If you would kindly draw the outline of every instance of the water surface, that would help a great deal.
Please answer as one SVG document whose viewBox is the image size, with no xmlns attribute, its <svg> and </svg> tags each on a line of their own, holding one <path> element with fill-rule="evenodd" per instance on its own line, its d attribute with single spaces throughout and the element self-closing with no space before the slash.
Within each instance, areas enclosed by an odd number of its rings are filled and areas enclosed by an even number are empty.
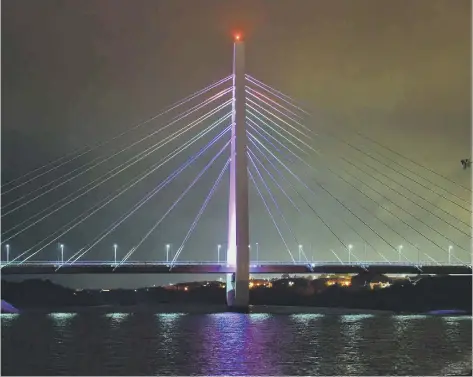
<svg viewBox="0 0 473 377">
<path fill-rule="evenodd" d="M 203 314 L 153 313 L 149 312 L 127 313 L 104 313 L 93 309 L 76 313 L 49 313 L 2 314 L 2 375 L 321 375 L 434 375 L 457 374 L 471 369 L 472 338 L 472 317 L 448 317 L 357 314 L 351 315 L 306 313 L 302 314 L 276 314 L 262 313 L 249 315 L 229 313 Z"/>
</svg>

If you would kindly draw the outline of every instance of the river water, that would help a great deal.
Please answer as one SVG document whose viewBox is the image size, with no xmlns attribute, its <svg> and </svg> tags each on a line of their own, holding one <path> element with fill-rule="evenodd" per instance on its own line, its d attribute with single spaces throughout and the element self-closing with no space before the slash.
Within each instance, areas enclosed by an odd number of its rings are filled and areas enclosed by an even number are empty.
<svg viewBox="0 0 473 377">
<path fill-rule="evenodd" d="M 48 313 L 1 314 L 2 348 L 1 353 L 2 375 L 317 375 L 457 375 L 471 370 L 472 338 L 472 318 L 467 316 L 459 317 L 403 316 L 386 314 L 351 314 L 329 313 L 278 314 L 264 313 L 249 314 L 222 313 L 210 314 L 154 313 L 147 311 L 132 313 L 106 313 L 94 310 L 87 310 L 76 313 Z"/>
</svg>

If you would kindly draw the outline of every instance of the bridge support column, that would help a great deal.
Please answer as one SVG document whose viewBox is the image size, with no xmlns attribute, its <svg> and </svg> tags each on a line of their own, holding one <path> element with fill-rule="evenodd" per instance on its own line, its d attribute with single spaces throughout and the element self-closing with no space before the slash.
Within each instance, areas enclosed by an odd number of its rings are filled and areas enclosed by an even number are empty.
<svg viewBox="0 0 473 377">
<path fill-rule="evenodd" d="M 247 311 L 249 303 L 249 264 L 250 260 L 249 249 L 249 222 L 247 157 L 246 152 L 247 148 L 245 90 L 245 57 L 244 42 L 236 35 L 234 45 L 233 76 L 233 103 L 230 175 L 229 202 L 228 240 L 227 263 L 235 268 L 235 274 L 227 274 L 227 304 L 230 309 L 240 311 Z"/>
</svg>

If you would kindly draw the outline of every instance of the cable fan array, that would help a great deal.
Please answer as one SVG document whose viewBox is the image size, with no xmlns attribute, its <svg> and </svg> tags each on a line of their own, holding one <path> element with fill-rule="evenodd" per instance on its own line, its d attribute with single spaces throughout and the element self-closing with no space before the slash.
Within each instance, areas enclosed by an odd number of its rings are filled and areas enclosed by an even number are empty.
<svg viewBox="0 0 473 377">
<path fill-rule="evenodd" d="M 471 264 L 469 248 L 471 242 L 470 223 L 470 190 L 395 152 L 359 132 L 354 132 L 364 143 L 363 147 L 353 141 L 339 136 L 318 123 L 290 97 L 246 74 L 248 153 L 249 163 L 251 181 L 256 185 L 256 177 L 265 188 L 288 231 L 294 250 L 299 241 L 275 202 L 273 193 L 264 182 L 264 176 L 275 182 L 275 176 L 280 178 L 278 186 L 284 181 L 294 196 L 301 200 L 319 222 L 339 245 L 337 250 L 342 250 L 342 256 L 333 248 L 329 251 L 342 263 L 348 250 L 348 256 L 359 262 L 363 260 L 352 250 L 354 239 L 365 245 L 365 262 L 367 246 L 376 255 L 379 261 L 418 264 L 421 260 L 436 264 L 447 263 Z M 319 210 L 321 197 L 325 201 L 329 201 L 334 209 L 338 207 L 338 226 Z M 300 213 L 302 207 L 294 205 L 292 198 L 290 203 Z M 349 195 L 339 194 L 343 187 Z M 315 198 L 319 198 L 319 206 L 313 204 Z M 285 198 L 291 198 L 287 192 L 282 192 Z M 309 122 L 315 125 L 311 128 L 305 126 Z M 303 258 L 308 261 L 307 256 L 302 252 Z M 290 243 L 283 239 L 284 246 Z"/>
<path fill-rule="evenodd" d="M 292 263 L 321 261 L 329 256 L 342 264 L 347 261 L 421 264 L 427 262 L 437 264 L 448 263 L 471 264 L 470 190 L 401 155 L 357 131 L 347 139 L 346 132 L 342 137 L 323 126 L 291 98 L 251 76 L 246 75 L 247 164 L 251 194 L 250 201 L 258 200 L 280 241 L 279 246 L 272 240 L 272 258 L 279 258 L 285 252 Z M 229 168 L 229 149 L 232 124 L 232 76 L 228 76 L 170 106 L 158 114 L 108 139 L 74 151 L 2 185 L 2 220 L 7 226 L 2 229 L 2 245 L 24 239 L 31 243 L 6 262 L 20 264 L 39 259 L 52 246 L 74 232 L 84 235 L 83 246 L 72 252 L 58 265 L 81 263 L 118 232 L 124 233 L 125 226 L 140 218 L 140 213 L 160 201 L 161 215 L 148 218 L 133 229 L 132 243 L 116 262 L 116 268 L 137 258 L 137 251 L 143 250 L 156 233 L 203 179 L 213 174 L 214 178 L 188 229 L 168 264 L 173 265 L 182 257 L 190 240 Z M 44 237 L 40 233 L 53 218 L 58 225 Z M 170 192 L 178 196 L 168 205 L 158 198 L 169 197 Z M 128 141 L 147 127 L 153 128 L 133 142 Z M 263 214 L 255 213 L 252 201 L 249 213 L 260 221 Z M 252 238 L 264 243 L 267 236 L 252 233 Z M 144 192 L 137 201 L 129 196 L 132 191 Z M 355 244 L 364 244 L 365 255 L 361 257 Z M 307 253 L 303 246 L 309 241 L 316 248 Z M 296 227 L 302 218 L 306 231 Z M 190 181 L 182 177 L 185 172 L 194 176 Z M 114 212 L 111 222 L 105 215 Z"/>
<path fill-rule="evenodd" d="M 36 229 L 54 216 L 67 212 L 82 198 L 87 208 L 80 206 L 81 212 L 9 260 L 7 264 L 14 263 L 20 264 L 37 259 L 47 248 L 63 239 L 72 232 L 83 227 L 95 217 L 103 216 L 113 203 L 117 202 L 133 189 L 153 187 L 136 202 L 114 219 L 101 232 L 87 230 L 86 244 L 62 262 L 72 264 L 84 259 L 93 249 L 130 219 L 174 182 L 178 181 L 185 171 L 193 173 L 197 165 L 211 153 L 217 152 L 165 213 L 123 257 L 119 263 L 125 263 L 164 220 L 210 168 L 215 163 L 229 159 L 224 153 L 229 144 L 229 132 L 231 128 L 231 75 L 205 88 L 178 102 L 156 115 L 105 141 L 82 148 L 47 164 L 3 185 L 1 195 L 7 195 L 28 187 L 40 178 L 54 174 L 53 179 L 10 200 L 3 206 L 2 217 L 8 218 L 36 203 L 44 204 L 49 196 L 54 196 L 54 201 L 4 230 L 2 234 L 2 244 L 15 240 Z M 152 125 L 153 129 L 138 140 L 130 143 L 124 137 L 136 133 L 137 129 Z M 94 152 L 99 154 L 77 167 L 70 168 L 63 174 L 58 174 L 62 167 L 72 166 L 85 156 L 91 156 Z M 105 147 L 120 140 L 125 143 L 124 147 L 117 148 L 110 154 L 101 153 Z M 95 193 L 108 183 L 113 190 L 99 200 L 95 200 Z M 165 169 L 188 154 L 183 163 L 162 179 Z M 68 188 L 73 183 L 73 190 L 58 198 L 61 187 Z M 96 172 L 102 167 L 106 171 L 89 180 L 89 172 Z M 114 178 L 125 178 L 125 183 L 117 186 Z M 165 117 L 181 110 L 167 122 L 161 122 Z M 218 182 L 222 181 L 223 173 L 229 164 L 224 163 L 225 168 L 219 176 Z M 146 165 L 146 169 L 137 175 L 136 171 Z M 109 163 L 113 164 L 113 168 L 107 168 Z M 203 142 L 205 147 L 198 148 Z"/>
</svg>

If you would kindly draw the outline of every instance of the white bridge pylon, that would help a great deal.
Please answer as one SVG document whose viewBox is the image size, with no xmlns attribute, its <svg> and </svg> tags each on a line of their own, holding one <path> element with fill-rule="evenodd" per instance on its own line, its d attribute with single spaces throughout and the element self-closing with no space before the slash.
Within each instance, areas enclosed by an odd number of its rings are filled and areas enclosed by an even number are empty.
<svg viewBox="0 0 473 377">
<path fill-rule="evenodd" d="M 238 33 L 234 42 L 233 67 L 233 101 L 230 162 L 229 206 L 228 217 L 228 236 L 227 263 L 235 268 L 235 273 L 227 275 L 226 293 L 227 305 L 231 307 L 245 309 L 249 304 L 249 265 L 250 261 L 249 246 L 249 220 L 248 197 L 247 147 L 246 121 L 245 66 L 245 47 L 241 37 Z"/>
</svg>

